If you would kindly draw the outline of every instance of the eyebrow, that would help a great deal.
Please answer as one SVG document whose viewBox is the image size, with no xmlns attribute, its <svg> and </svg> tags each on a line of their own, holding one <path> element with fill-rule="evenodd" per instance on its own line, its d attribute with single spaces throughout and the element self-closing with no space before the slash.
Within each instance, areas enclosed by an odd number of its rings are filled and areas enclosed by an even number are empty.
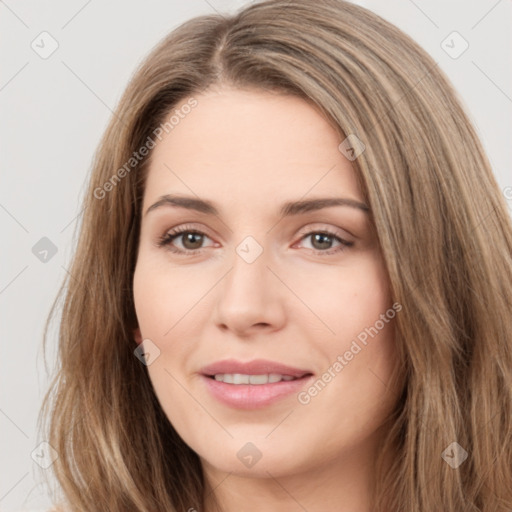
<svg viewBox="0 0 512 512">
<path fill-rule="evenodd" d="M 280 210 L 280 215 L 284 217 L 297 215 L 330 207 L 337 206 L 346 206 L 358 209 L 366 213 L 370 212 L 370 208 L 366 204 L 356 200 L 348 198 L 337 198 L 322 198 L 294 201 L 284 203 Z M 152 211 L 164 206 L 178 207 L 196 211 L 205 214 L 219 216 L 219 211 L 212 202 L 205 200 L 186 196 L 170 195 L 163 195 L 156 202 L 147 209 L 145 215 Z"/>
</svg>

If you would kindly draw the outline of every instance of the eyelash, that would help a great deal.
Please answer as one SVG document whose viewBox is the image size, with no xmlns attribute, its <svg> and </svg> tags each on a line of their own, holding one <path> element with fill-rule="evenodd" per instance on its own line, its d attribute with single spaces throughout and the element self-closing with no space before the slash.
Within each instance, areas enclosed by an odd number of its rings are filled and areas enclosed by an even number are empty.
<svg viewBox="0 0 512 512">
<path fill-rule="evenodd" d="M 164 235 L 159 238 L 157 243 L 158 247 L 165 247 L 172 252 L 185 256 L 193 256 L 202 253 L 202 248 L 194 250 L 180 250 L 170 244 L 181 235 L 187 233 L 191 233 L 199 235 L 203 235 L 209 238 L 206 234 L 196 229 L 185 226 L 182 226 L 165 233 Z M 341 238 L 335 233 L 327 229 L 322 230 L 310 231 L 305 233 L 301 233 L 301 240 L 315 234 L 328 235 L 341 243 L 341 246 L 335 249 L 331 249 L 323 251 L 319 250 L 311 249 L 314 254 L 322 256 L 340 253 L 349 247 L 353 246 L 353 242 L 349 242 Z"/>
</svg>

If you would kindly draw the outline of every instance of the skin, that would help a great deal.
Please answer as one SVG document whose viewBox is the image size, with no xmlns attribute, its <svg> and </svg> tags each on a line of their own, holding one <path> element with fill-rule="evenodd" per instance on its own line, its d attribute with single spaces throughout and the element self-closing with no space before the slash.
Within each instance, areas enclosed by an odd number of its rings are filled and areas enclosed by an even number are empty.
<svg viewBox="0 0 512 512">
<path fill-rule="evenodd" d="M 389 281 L 369 214 L 349 206 L 336 206 L 280 219 L 279 208 L 285 201 L 329 197 L 344 197 L 364 202 L 351 162 L 337 149 L 343 139 L 312 105 L 299 98 L 260 91 L 217 88 L 195 96 L 199 104 L 158 142 L 152 153 L 143 201 L 143 216 L 134 282 L 134 298 L 139 327 L 135 333 L 136 344 L 149 338 L 161 352 L 147 368 L 159 402 L 176 431 L 200 457 L 206 478 L 225 511 L 331 511 L 370 512 L 369 497 L 375 458 L 383 436 L 386 418 L 398 396 L 387 386 L 395 358 L 393 321 L 389 321 L 307 405 L 300 404 L 295 393 L 261 410 L 237 410 L 221 403 L 209 394 L 198 372 L 204 365 L 227 358 L 245 361 L 262 358 L 308 370 L 318 378 L 350 347 L 353 340 L 391 307 Z M 167 205 L 146 212 L 163 194 L 179 194 L 212 201 L 219 210 L 219 217 Z M 173 228 L 185 225 L 207 235 L 194 241 L 181 235 L 170 243 L 190 255 L 175 254 L 157 241 Z M 264 249 L 253 263 L 246 262 L 235 249 L 249 235 Z M 241 463 L 236 453 L 249 441 L 263 454 L 260 460 L 250 468 Z M 354 245 L 345 247 L 333 237 L 319 244 L 313 234 L 326 229 Z M 212 510 L 208 499 L 204 509 Z"/>
</svg>

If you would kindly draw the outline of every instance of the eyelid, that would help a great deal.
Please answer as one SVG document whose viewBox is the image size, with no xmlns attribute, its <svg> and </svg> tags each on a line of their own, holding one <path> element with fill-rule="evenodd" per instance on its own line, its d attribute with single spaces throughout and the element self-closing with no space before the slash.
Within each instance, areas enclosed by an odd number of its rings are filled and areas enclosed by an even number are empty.
<svg viewBox="0 0 512 512">
<path fill-rule="evenodd" d="M 165 240 L 172 238 L 173 240 L 181 236 L 186 233 L 193 232 L 204 236 L 208 238 L 213 241 L 213 237 L 208 234 L 209 230 L 203 227 L 197 227 L 192 224 L 187 223 L 183 224 L 179 224 L 170 228 L 166 229 L 161 236 L 158 236 L 156 243 L 157 247 L 161 247 L 163 246 L 170 245 L 170 242 L 165 244 Z M 205 248 L 201 248 L 194 251 L 190 250 L 186 252 L 193 252 L 197 254 Z M 178 251 L 182 251 L 180 248 Z"/>
<path fill-rule="evenodd" d="M 322 233 L 337 241 L 339 245 L 336 247 L 325 250 L 321 250 L 312 248 L 308 249 L 316 256 L 326 257 L 331 256 L 337 256 L 347 249 L 354 245 L 354 241 L 351 241 L 341 233 L 339 232 L 339 228 L 333 229 L 330 225 L 327 229 L 325 226 L 316 228 L 313 225 L 308 228 L 305 228 L 300 232 L 298 241 L 294 243 L 292 247 L 296 246 L 309 238 L 314 234 Z"/>
<path fill-rule="evenodd" d="M 309 224 L 307 225 L 299 231 L 298 235 L 303 236 L 310 234 L 313 232 L 325 232 L 338 237 L 348 242 L 353 242 L 355 237 L 349 231 L 330 225 L 327 223 L 321 223 L 317 223 Z"/>
</svg>

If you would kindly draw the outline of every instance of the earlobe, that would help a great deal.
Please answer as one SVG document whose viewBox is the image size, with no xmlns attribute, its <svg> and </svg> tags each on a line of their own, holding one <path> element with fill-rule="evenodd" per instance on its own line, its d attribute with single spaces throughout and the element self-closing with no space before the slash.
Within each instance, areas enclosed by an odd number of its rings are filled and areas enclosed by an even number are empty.
<svg viewBox="0 0 512 512">
<path fill-rule="evenodd" d="M 137 345 L 141 345 L 140 344 L 142 341 L 142 337 L 141 332 L 139 327 L 137 327 L 133 332 L 134 339 Z"/>
</svg>

